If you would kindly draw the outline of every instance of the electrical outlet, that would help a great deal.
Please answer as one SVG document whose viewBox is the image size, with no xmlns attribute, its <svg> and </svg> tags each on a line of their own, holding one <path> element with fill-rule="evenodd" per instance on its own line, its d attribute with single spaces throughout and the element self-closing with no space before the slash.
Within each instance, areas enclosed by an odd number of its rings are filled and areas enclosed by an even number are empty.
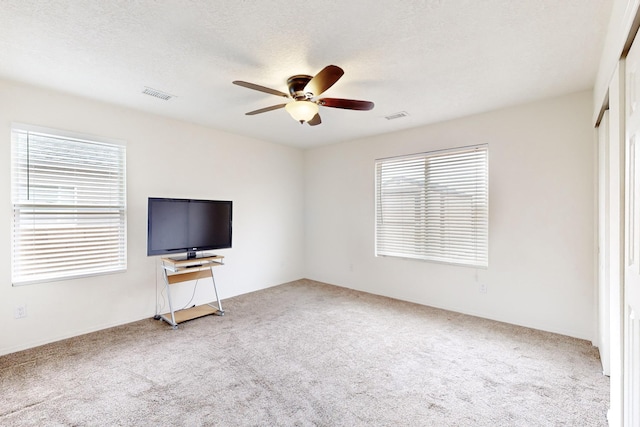
<svg viewBox="0 0 640 427">
<path fill-rule="evenodd" d="M 15 319 L 18 319 L 27 317 L 27 315 L 26 304 L 15 305 L 14 315 Z"/>
<path fill-rule="evenodd" d="M 488 287 L 486 283 L 481 283 L 480 286 L 479 291 L 480 289 L 480 293 L 485 294 L 487 293 Z"/>
</svg>

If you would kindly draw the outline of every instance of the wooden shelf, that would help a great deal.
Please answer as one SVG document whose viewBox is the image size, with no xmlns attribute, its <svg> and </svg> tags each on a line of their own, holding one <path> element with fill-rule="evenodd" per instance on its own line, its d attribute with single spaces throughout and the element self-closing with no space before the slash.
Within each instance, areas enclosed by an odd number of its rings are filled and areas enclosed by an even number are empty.
<svg viewBox="0 0 640 427">
<path fill-rule="evenodd" d="M 180 323 L 209 315 L 218 314 L 219 310 L 216 308 L 208 304 L 205 304 L 182 310 L 175 311 L 174 314 L 175 322 Z M 169 312 L 161 315 L 167 323 L 171 323 L 171 313 Z"/>
<path fill-rule="evenodd" d="M 224 256 L 215 255 L 215 256 L 187 259 L 181 259 L 163 258 L 161 259 L 164 269 L 174 273 L 179 272 L 185 273 L 191 271 L 204 269 L 208 269 L 213 266 L 225 265 L 223 263 Z"/>
</svg>

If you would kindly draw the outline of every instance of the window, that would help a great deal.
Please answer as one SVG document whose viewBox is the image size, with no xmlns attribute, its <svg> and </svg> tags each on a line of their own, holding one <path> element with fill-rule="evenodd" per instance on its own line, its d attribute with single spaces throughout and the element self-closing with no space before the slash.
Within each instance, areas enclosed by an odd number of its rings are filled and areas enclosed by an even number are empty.
<svg viewBox="0 0 640 427">
<path fill-rule="evenodd" d="M 123 145 L 67 136 L 63 132 L 13 125 L 12 130 L 12 193 L 13 215 L 12 252 L 12 281 L 14 285 L 122 271 L 126 269 L 126 216 L 125 149 Z"/>
<path fill-rule="evenodd" d="M 451 150 L 426 153 L 394 158 L 376 160 L 376 255 L 419 259 L 474 266 L 488 266 L 488 146 L 482 145 Z"/>
</svg>

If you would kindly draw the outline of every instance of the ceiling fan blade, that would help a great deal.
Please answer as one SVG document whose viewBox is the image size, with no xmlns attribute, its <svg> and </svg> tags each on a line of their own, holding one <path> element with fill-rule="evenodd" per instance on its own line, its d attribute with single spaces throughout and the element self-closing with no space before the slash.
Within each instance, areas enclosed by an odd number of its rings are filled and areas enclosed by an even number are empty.
<svg viewBox="0 0 640 427">
<path fill-rule="evenodd" d="M 318 125 L 322 123 L 320 116 L 317 112 L 314 117 L 309 121 L 307 122 L 310 126 L 314 126 Z"/>
<path fill-rule="evenodd" d="M 233 81 L 232 83 L 243 87 L 251 89 L 270 94 L 287 98 L 291 97 L 283 92 L 255 84 L 243 81 Z"/>
<path fill-rule="evenodd" d="M 312 93 L 314 96 L 318 96 L 329 88 L 341 78 L 344 72 L 340 67 L 333 65 L 328 65 L 312 78 L 306 85 L 303 91 Z"/>
<path fill-rule="evenodd" d="M 369 110 L 373 109 L 375 104 L 373 102 L 367 101 L 345 99 L 335 98 L 324 98 L 317 101 L 318 104 L 322 106 L 329 107 L 346 109 L 357 110 Z"/>
<path fill-rule="evenodd" d="M 269 107 L 267 107 L 249 112 L 245 113 L 245 115 L 254 115 L 274 110 L 279 109 L 284 107 L 288 104 L 287 103 L 283 103 L 283 104 L 274 105 Z"/>
</svg>

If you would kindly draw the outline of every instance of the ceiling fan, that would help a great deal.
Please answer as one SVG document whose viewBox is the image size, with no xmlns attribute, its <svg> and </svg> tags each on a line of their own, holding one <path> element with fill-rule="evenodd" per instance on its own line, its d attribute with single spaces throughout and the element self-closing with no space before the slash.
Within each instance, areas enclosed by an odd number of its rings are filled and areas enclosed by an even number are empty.
<svg viewBox="0 0 640 427">
<path fill-rule="evenodd" d="M 297 121 L 302 124 L 306 122 L 311 126 L 319 125 L 321 121 L 318 106 L 355 110 L 371 110 L 374 106 L 374 102 L 336 98 L 328 98 L 314 99 L 332 86 L 341 78 L 344 72 L 340 67 L 333 65 L 328 65 L 313 77 L 308 75 L 294 75 L 287 80 L 289 94 L 248 82 L 235 80 L 233 84 L 281 97 L 293 99 L 292 101 L 248 112 L 245 115 L 254 115 L 278 109 L 283 108 Z"/>
</svg>

